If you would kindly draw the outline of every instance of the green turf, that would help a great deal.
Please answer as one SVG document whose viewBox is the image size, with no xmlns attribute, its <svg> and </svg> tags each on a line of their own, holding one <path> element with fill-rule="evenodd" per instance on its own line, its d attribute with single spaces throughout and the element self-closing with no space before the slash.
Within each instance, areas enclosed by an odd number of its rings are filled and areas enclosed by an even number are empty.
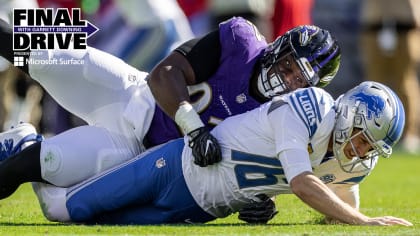
<svg viewBox="0 0 420 236">
<path fill-rule="evenodd" d="M 389 159 L 381 159 L 372 175 L 367 178 L 361 185 L 361 211 L 370 216 L 391 215 L 404 218 L 414 223 L 413 227 L 394 226 L 388 227 L 370 226 L 324 225 L 320 223 L 322 216 L 309 208 L 292 195 L 285 195 L 277 198 L 279 213 L 268 225 L 254 226 L 245 224 L 238 220 L 236 215 L 223 219 L 219 219 L 204 225 L 150 226 L 98 226 L 68 225 L 49 222 L 44 218 L 29 184 L 24 185 L 10 198 L 0 201 L 0 235 L 188 235 L 308 235 L 420 235 L 420 156 L 405 155 L 398 153 Z"/>
</svg>

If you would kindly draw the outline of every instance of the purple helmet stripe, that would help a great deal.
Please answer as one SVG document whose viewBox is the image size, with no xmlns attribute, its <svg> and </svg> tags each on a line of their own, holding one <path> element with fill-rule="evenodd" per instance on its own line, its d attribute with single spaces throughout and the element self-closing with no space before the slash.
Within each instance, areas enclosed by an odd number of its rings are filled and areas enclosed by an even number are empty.
<svg viewBox="0 0 420 236">
<path fill-rule="evenodd" d="M 319 66 L 321 67 L 325 65 L 327 63 L 335 56 L 338 51 L 338 47 L 336 47 L 334 51 L 330 54 L 329 55 L 326 59 L 321 62 L 319 62 Z"/>
</svg>

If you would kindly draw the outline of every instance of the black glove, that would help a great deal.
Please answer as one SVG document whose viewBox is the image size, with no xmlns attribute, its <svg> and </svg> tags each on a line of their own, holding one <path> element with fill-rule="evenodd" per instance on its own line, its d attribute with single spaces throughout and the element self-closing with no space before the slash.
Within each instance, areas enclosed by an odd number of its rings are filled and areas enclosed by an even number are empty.
<svg viewBox="0 0 420 236">
<path fill-rule="evenodd" d="M 192 153 L 194 157 L 194 163 L 201 167 L 205 167 L 216 163 L 222 161 L 221 150 L 219 144 L 216 138 L 213 137 L 205 127 L 201 127 L 194 130 L 187 134 L 190 138 L 189 145 L 192 149 Z"/>
<path fill-rule="evenodd" d="M 255 202 L 245 207 L 241 210 L 239 211 L 239 215 L 238 217 L 239 219 L 248 223 L 255 224 L 265 224 L 275 216 L 278 212 L 276 208 L 275 204 L 267 195 L 263 194 L 256 196 L 262 200 L 261 202 Z"/>
</svg>

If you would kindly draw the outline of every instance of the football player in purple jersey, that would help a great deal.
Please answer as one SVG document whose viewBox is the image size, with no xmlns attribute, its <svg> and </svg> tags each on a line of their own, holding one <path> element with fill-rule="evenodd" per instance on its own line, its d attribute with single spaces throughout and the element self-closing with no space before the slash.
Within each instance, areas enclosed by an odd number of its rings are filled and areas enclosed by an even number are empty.
<svg viewBox="0 0 420 236">
<path fill-rule="evenodd" d="M 234 18 L 220 24 L 219 29 L 200 39 L 191 40 L 183 45 L 157 65 L 151 73 L 148 82 L 152 92 L 159 106 L 154 114 L 150 130 L 145 139 L 154 145 L 179 137 L 178 126 L 185 133 L 190 135 L 191 139 L 190 144 L 193 149 L 197 164 L 201 166 L 212 164 L 220 160 L 220 155 L 217 146 L 212 146 L 218 142 L 209 135 L 207 127 L 212 127 L 222 120 L 232 115 L 239 114 L 254 108 L 273 96 L 289 92 L 299 88 L 311 86 L 324 86 L 328 84 L 337 72 L 340 60 L 340 51 L 336 41 L 332 37 L 329 32 L 314 26 L 306 26 L 296 27 L 270 44 L 266 42 L 264 38 L 250 22 L 240 18 Z M 163 128 L 168 132 L 153 132 L 155 126 Z M 173 118 L 177 123 L 167 122 L 168 116 Z"/>
<path fill-rule="evenodd" d="M 196 164 L 203 167 L 221 161 L 219 142 L 208 132 L 212 127 L 225 118 L 251 110 L 274 96 L 292 91 L 298 88 L 313 86 L 325 86 L 332 80 L 339 68 L 341 54 L 338 44 L 328 31 L 315 26 L 298 26 L 268 44 L 252 23 L 237 17 L 221 23 L 219 29 L 199 38 L 186 42 L 161 61 L 149 74 L 137 70 L 111 55 L 90 47 L 85 50 L 28 50 L 28 54 L 19 54 L 25 57 L 23 71 L 40 83 L 53 98 L 69 111 L 86 121 L 88 125 L 72 129 L 34 144 L 21 151 L 16 142 L 2 149 L 2 161 L 0 165 L 0 175 L 20 171 L 11 167 L 10 160 L 33 166 L 30 172 L 24 171 L 13 180 L 0 183 L 0 198 L 6 197 L 15 191 L 18 185 L 26 179 L 32 179 L 64 187 L 71 185 L 138 155 L 147 148 L 187 134 Z M 0 54 L 13 63 L 12 39 L 13 33 L 9 26 L 0 24 L 0 40 L 5 43 L 0 49 Z M 82 166 L 76 174 L 73 170 L 75 165 Z M 59 172 L 62 179 L 53 178 Z"/>
</svg>

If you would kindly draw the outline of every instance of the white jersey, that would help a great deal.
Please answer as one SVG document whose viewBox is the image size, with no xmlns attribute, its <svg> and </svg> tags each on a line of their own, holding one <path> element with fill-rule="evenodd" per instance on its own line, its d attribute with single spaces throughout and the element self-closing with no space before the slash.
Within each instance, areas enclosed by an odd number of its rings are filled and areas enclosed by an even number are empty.
<svg viewBox="0 0 420 236">
<path fill-rule="evenodd" d="M 372 168 L 362 168 L 361 164 L 356 165 L 352 173 L 343 172 L 337 160 L 333 157 L 325 157 L 319 166 L 314 167 L 313 171 L 314 175 L 318 177 L 338 196 L 344 201 L 349 204 L 358 210 L 360 202 L 359 195 L 359 184 L 365 177 L 369 175 L 374 168 L 377 162 L 378 158 L 379 157 L 375 157 L 369 160 L 364 161 L 364 165 L 370 166 Z"/>
<path fill-rule="evenodd" d="M 195 165 L 191 156 L 191 151 L 188 147 L 184 149 L 183 158 L 183 170 L 187 185 L 196 201 L 202 208 L 217 217 L 223 217 L 242 207 L 258 194 L 263 192 L 269 196 L 291 192 L 288 184 L 293 177 L 305 171 L 312 171 L 312 167 L 318 166 L 327 152 L 328 143 L 334 124 L 335 115 L 333 98 L 324 90 L 316 88 L 299 89 L 290 94 L 275 99 L 249 112 L 229 118 L 217 126 L 212 133 L 219 141 L 222 148 L 223 162 L 204 168 Z"/>
<path fill-rule="evenodd" d="M 119 180 L 137 178 L 141 180 L 145 177 L 154 176 L 151 181 L 162 181 L 153 174 L 163 166 L 170 165 L 174 168 L 179 168 L 179 150 L 182 149 L 182 171 L 188 190 L 181 187 L 180 191 L 189 191 L 197 204 L 208 213 L 216 217 L 224 217 L 243 208 L 254 200 L 258 201 L 256 195 L 263 193 L 271 197 L 280 194 L 291 193 L 289 183 L 297 175 L 303 172 L 312 171 L 340 197 L 345 201 L 357 208 L 358 204 L 358 183 L 369 173 L 348 174 L 342 171 L 336 160 L 328 157 L 327 152 L 328 143 L 335 121 L 334 102 L 330 95 L 321 89 L 315 88 L 302 89 L 274 100 L 246 113 L 229 118 L 217 126 L 212 132 L 219 141 L 222 148 L 222 162 L 203 168 L 194 164 L 191 149 L 186 145 L 181 149 L 182 143 L 176 142 L 175 148 L 169 145 L 159 149 L 161 146 L 150 149 L 133 161 L 127 162 L 82 183 L 67 191 L 57 190 L 44 189 L 42 185 L 35 186 L 35 190 L 44 207 L 44 213 L 51 219 L 63 221 L 69 221 L 67 200 L 90 185 L 99 192 L 104 190 L 105 193 L 113 195 L 116 191 L 109 191 L 109 187 L 104 188 L 102 183 L 93 185 L 96 180 L 105 176 L 114 176 Z M 125 189 L 130 192 L 115 200 L 122 206 L 128 201 L 132 203 L 131 193 L 139 191 L 139 185 L 133 184 L 139 181 L 120 181 L 121 185 L 114 187 L 119 190 Z M 117 172 L 123 168 L 128 167 L 135 171 L 143 169 L 135 164 L 147 167 L 151 174 L 135 176 L 129 174 L 123 177 Z M 179 170 L 169 170 L 171 176 L 179 176 Z M 174 197 L 178 197 L 178 194 L 166 196 L 163 201 L 167 201 Z M 75 207 L 79 204 L 87 204 L 82 197 L 81 201 L 76 200 Z M 152 151 L 151 158 L 142 159 L 144 155 L 148 155 Z M 130 169 L 124 169 L 123 173 L 129 173 Z M 150 163 L 158 168 L 149 168 Z M 165 162 L 166 154 L 170 159 Z M 152 152 L 157 149 L 164 152 Z M 115 202 L 111 201 L 111 205 L 115 206 Z M 140 160 L 145 160 L 144 166 Z M 96 202 L 103 203 L 98 198 Z M 117 174 L 113 175 L 114 169 Z"/>
</svg>

